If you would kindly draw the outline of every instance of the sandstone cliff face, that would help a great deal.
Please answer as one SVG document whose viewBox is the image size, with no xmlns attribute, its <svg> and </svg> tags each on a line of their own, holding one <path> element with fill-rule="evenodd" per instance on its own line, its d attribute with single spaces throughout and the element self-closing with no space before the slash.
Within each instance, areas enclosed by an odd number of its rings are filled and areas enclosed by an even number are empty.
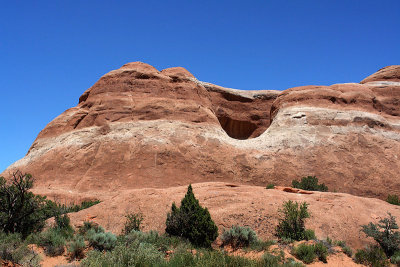
<svg viewBox="0 0 400 267">
<path fill-rule="evenodd" d="M 133 188 L 178 186 L 196 182 L 219 181 L 265 185 L 270 182 L 279 185 L 290 185 L 291 181 L 307 175 L 315 175 L 332 190 L 364 196 L 385 198 L 388 193 L 400 194 L 400 95 L 399 66 L 390 66 L 365 79 L 362 83 L 337 84 L 329 86 L 303 86 L 282 91 L 244 91 L 225 88 L 196 80 L 193 75 L 183 68 L 172 68 L 160 71 L 147 64 L 137 62 L 128 64 L 106 74 L 80 97 L 78 105 L 66 111 L 49 123 L 40 133 L 25 157 L 12 165 L 4 172 L 4 176 L 16 168 L 32 173 L 37 179 L 36 186 L 40 188 L 62 188 L 78 192 L 123 190 Z"/>
</svg>

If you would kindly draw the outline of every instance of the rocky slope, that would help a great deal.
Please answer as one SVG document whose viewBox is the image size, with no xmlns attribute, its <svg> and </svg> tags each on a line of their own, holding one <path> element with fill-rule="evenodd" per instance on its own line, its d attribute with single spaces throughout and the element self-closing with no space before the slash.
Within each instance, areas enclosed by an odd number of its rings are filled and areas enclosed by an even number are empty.
<svg viewBox="0 0 400 267">
<path fill-rule="evenodd" d="M 290 190 L 284 191 L 284 188 L 266 190 L 265 187 L 216 182 L 193 183 L 193 190 L 201 205 L 207 207 L 220 232 L 236 224 L 249 226 L 256 231 L 258 235 L 264 239 L 277 239 L 274 236 L 275 228 L 278 222 L 278 211 L 282 206 L 283 202 L 289 200 L 308 203 L 311 216 L 306 222 L 306 227 L 314 230 L 318 239 L 324 239 L 328 236 L 335 240 L 344 240 L 354 248 L 362 248 L 366 243 L 371 242 L 360 230 L 362 225 L 372 222 L 376 223 L 382 218 L 386 217 L 388 212 L 400 219 L 400 207 L 390 204 L 378 199 L 359 197 L 342 193 L 316 192 L 294 193 Z M 121 233 L 125 220 L 125 215 L 130 212 L 140 212 L 144 214 L 143 231 L 154 230 L 164 232 L 167 213 L 171 210 L 172 201 L 179 205 L 187 190 L 187 186 L 177 186 L 179 187 L 130 189 L 104 194 L 103 190 L 84 193 L 72 193 L 62 189 L 36 189 L 35 192 L 50 195 L 68 195 L 68 199 L 58 198 L 62 202 L 73 199 L 77 201 L 96 197 L 103 202 L 92 207 L 70 215 L 71 219 L 75 225 L 80 225 L 86 220 L 91 220 L 116 233 Z"/>
<path fill-rule="evenodd" d="M 4 176 L 16 168 L 32 173 L 37 179 L 36 187 L 60 187 L 79 192 L 89 192 L 93 190 L 113 191 L 133 188 L 156 187 L 162 188 L 197 182 L 222 181 L 263 185 L 270 183 L 289 185 L 292 179 L 314 174 L 332 190 L 364 196 L 385 198 L 388 193 L 400 193 L 400 182 L 398 178 L 400 167 L 400 97 L 399 66 L 386 67 L 360 83 L 338 84 L 327 86 L 303 86 L 282 91 L 244 91 L 226 88 L 198 81 L 193 75 L 183 68 L 172 68 L 159 71 L 147 64 L 136 62 L 127 64 L 106 74 L 80 97 L 78 105 L 66 111 L 49 123 L 40 133 L 25 157 L 12 165 L 4 172 Z"/>
</svg>

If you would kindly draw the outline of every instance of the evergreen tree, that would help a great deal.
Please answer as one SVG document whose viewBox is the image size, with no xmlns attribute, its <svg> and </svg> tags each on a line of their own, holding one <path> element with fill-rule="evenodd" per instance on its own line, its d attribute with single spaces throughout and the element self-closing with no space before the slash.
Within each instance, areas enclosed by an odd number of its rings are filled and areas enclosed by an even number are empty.
<svg viewBox="0 0 400 267">
<path fill-rule="evenodd" d="M 305 219 L 310 217 L 308 210 L 308 204 L 305 202 L 300 204 L 300 203 L 289 200 L 283 204 L 283 209 L 279 209 L 280 217 L 278 226 L 276 227 L 276 231 L 275 235 L 281 238 L 289 238 L 293 240 L 301 240 L 306 239 L 306 235 L 307 231 L 305 227 Z"/>
<path fill-rule="evenodd" d="M 36 195 L 29 191 L 32 188 L 34 180 L 30 174 L 23 174 L 19 171 L 17 171 L 12 174 L 12 178 L 7 182 L 5 178 L 0 177 L 0 231 L 3 231 L 7 233 L 21 233 L 24 237 L 35 231 L 39 231 L 44 227 L 46 219 L 50 217 L 55 208 L 50 205 L 53 204 L 44 197 Z"/>
<path fill-rule="evenodd" d="M 304 190 L 315 191 L 327 192 L 328 191 L 328 187 L 324 184 L 318 184 L 318 178 L 314 176 L 306 176 L 308 177 L 303 177 L 300 182 L 296 180 L 293 180 L 292 183 L 292 187 L 302 189 Z"/>
<path fill-rule="evenodd" d="M 369 223 L 368 225 L 362 225 L 361 231 L 365 233 L 368 236 L 373 238 L 381 247 L 384 251 L 387 256 L 390 257 L 397 251 L 400 250 L 400 233 L 397 231 L 393 231 L 400 229 L 396 222 L 396 218 L 388 212 L 389 217 L 380 220 L 378 224 Z"/>
<path fill-rule="evenodd" d="M 184 198 L 182 199 L 180 209 L 173 202 L 170 214 L 168 212 L 166 223 L 166 233 L 176 236 L 186 238 L 193 244 L 200 247 L 210 247 L 212 242 L 218 237 L 218 229 L 213 221 L 207 208 L 201 207 L 198 200 L 195 197 L 191 185 L 189 185 L 187 192 Z"/>
</svg>

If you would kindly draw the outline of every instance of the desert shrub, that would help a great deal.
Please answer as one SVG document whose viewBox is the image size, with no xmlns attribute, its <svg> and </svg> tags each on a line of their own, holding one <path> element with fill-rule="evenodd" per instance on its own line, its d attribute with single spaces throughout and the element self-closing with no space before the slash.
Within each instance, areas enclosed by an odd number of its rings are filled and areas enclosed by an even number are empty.
<svg viewBox="0 0 400 267">
<path fill-rule="evenodd" d="M 84 221 L 83 225 L 81 227 L 80 226 L 78 231 L 79 235 L 86 236 L 90 230 L 92 230 L 91 233 L 97 233 L 104 232 L 104 229 L 96 223 L 88 221 Z"/>
<path fill-rule="evenodd" d="M 334 244 L 341 247 L 344 254 L 345 253 L 347 256 L 352 257 L 353 253 L 352 249 L 349 247 L 347 245 L 345 241 L 342 241 L 338 240 L 340 241 L 335 241 Z"/>
<path fill-rule="evenodd" d="M 320 261 L 327 263 L 328 249 L 323 243 L 319 242 L 318 241 L 315 245 L 314 243 L 314 249 L 315 253 Z"/>
<path fill-rule="evenodd" d="M 260 260 L 249 259 L 244 257 L 232 256 L 220 251 L 205 249 L 198 249 L 194 252 L 184 247 L 174 249 L 174 253 L 170 254 L 169 260 L 165 259 L 165 254 L 161 252 L 152 244 L 146 243 L 142 243 L 137 240 L 128 245 L 121 243 L 115 247 L 112 251 L 102 252 L 95 250 L 91 251 L 81 262 L 82 267 L 108 266 L 112 267 L 139 266 L 149 266 L 172 267 L 184 266 L 188 267 L 209 266 L 224 266 L 247 267 L 271 266 L 276 267 L 281 266 L 290 267 L 300 267 L 304 265 L 294 261 L 288 261 L 282 264 L 283 256 L 277 256 L 269 255 Z"/>
<path fill-rule="evenodd" d="M 257 242 L 258 240 L 257 234 L 250 227 L 246 227 L 235 225 L 230 228 L 231 229 L 225 230 L 224 228 L 224 231 L 221 237 L 222 244 L 223 246 L 230 245 L 231 245 L 233 249 L 235 249 L 241 247 L 247 247 Z"/>
<path fill-rule="evenodd" d="M 55 228 L 49 228 L 49 229 L 39 235 L 39 238 L 38 245 L 44 248 L 45 254 L 49 256 L 56 256 L 61 255 L 65 252 L 66 239 L 63 233 L 59 229 Z"/>
<path fill-rule="evenodd" d="M 74 231 L 70 223 L 70 219 L 68 215 L 66 214 L 62 215 L 56 215 L 55 218 L 55 227 L 59 232 L 61 234 L 67 239 L 72 238 L 74 234 Z"/>
<path fill-rule="evenodd" d="M 279 243 L 283 245 L 287 245 L 291 244 L 296 240 L 294 240 L 289 237 L 290 238 L 286 237 L 281 237 L 281 240 L 280 238 Z"/>
<path fill-rule="evenodd" d="M 128 245 L 134 242 L 134 241 L 138 241 L 140 243 L 147 243 L 154 244 L 158 243 L 159 239 L 163 238 L 157 233 L 159 232 L 152 230 L 148 232 L 144 232 L 135 230 L 132 231 L 130 231 L 129 234 L 125 235 L 123 239 L 124 242 Z"/>
<path fill-rule="evenodd" d="M 21 234 L 15 233 L 11 234 L 7 234 L 0 231 L 0 259 L 11 262 L 11 263 L 20 265 L 25 266 L 39 266 L 40 258 L 34 251 L 28 248 L 26 244 L 23 240 Z"/>
<path fill-rule="evenodd" d="M 125 234 L 129 234 L 132 231 L 140 231 L 141 229 L 141 224 L 143 220 L 143 215 L 140 213 L 130 213 L 125 216 L 126 220 L 124 227 L 123 233 Z"/>
<path fill-rule="evenodd" d="M 333 245 L 339 246 L 343 248 L 345 245 L 346 247 L 346 242 L 344 241 L 338 240 L 332 243 L 335 244 Z"/>
<path fill-rule="evenodd" d="M 316 239 L 315 233 L 314 230 L 310 229 L 306 229 L 304 232 L 304 240 L 312 240 Z"/>
<path fill-rule="evenodd" d="M 399 266 L 400 266 L 400 251 L 397 251 L 391 256 L 390 261 L 391 263 L 396 265 Z"/>
<path fill-rule="evenodd" d="M 275 187 L 275 185 L 273 184 L 268 184 L 266 187 L 266 189 L 274 189 Z"/>
<path fill-rule="evenodd" d="M 268 248 L 272 245 L 273 245 L 277 243 L 276 240 L 268 240 L 264 241 L 260 239 L 258 239 L 258 240 L 250 244 L 250 248 L 251 250 L 260 251 L 264 251 L 268 250 Z"/>
<path fill-rule="evenodd" d="M 218 251 L 203 250 L 192 256 L 192 261 L 189 257 L 185 258 L 187 259 L 188 266 L 226 266 L 245 267 L 249 266 L 250 267 L 259 265 L 257 261 L 243 257 L 229 255 L 226 253 Z M 172 262 L 166 266 L 187 266 L 185 265 L 180 265 Z"/>
<path fill-rule="evenodd" d="M 178 247 L 183 249 L 190 250 L 192 247 L 190 242 L 186 239 L 180 238 L 181 237 L 170 236 L 166 234 L 160 236 L 157 231 L 152 231 L 147 232 L 135 231 L 130 232 L 128 235 L 120 236 L 119 238 L 119 242 L 125 244 L 127 247 L 136 242 L 141 243 L 146 243 L 151 244 L 156 247 L 159 251 L 164 252 L 170 250 L 174 250 Z"/>
<path fill-rule="evenodd" d="M 353 250 L 348 246 L 344 246 L 346 247 L 342 247 L 342 249 L 343 253 L 347 255 L 348 257 L 352 257 L 353 253 Z"/>
<path fill-rule="evenodd" d="M 374 267 L 381 267 L 388 266 L 388 263 L 387 258 L 383 250 L 378 246 L 370 246 L 362 250 L 357 250 L 356 254 L 355 255 L 355 262 L 361 264 Z"/>
<path fill-rule="evenodd" d="M 94 200 L 83 201 L 79 204 L 74 204 L 70 205 L 60 204 L 56 203 L 58 209 L 61 214 L 69 213 L 73 212 L 77 212 L 81 210 L 83 210 L 100 203 L 100 200 L 96 200 L 98 199 Z"/>
<path fill-rule="evenodd" d="M 309 205 L 305 202 L 300 204 L 296 202 L 289 200 L 283 204 L 283 209 L 279 209 L 280 216 L 278 225 L 276 228 L 276 235 L 280 238 L 289 238 L 293 240 L 302 240 L 305 238 L 306 228 L 305 230 L 304 219 L 311 217 L 307 209 Z"/>
<path fill-rule="evenodd" d="M 91 233 L 88 235 L 88 239 L 90 246 L 100 251 L 109 250 L 111 250 L 116 246 L 117 242 L 117 237 L 113 234 L 109 232 L 100 232 L 98 233 Z M 88 233 L 92 231 L 94 230 L 90 230 Z"/>
<path fill-rule="evenodd" d="M 26 239 L 31 243 L 35 243 L 44 248 L 46 255 L 53 256 L 57 256 L 63 254 L 65 250 L 66 241 L 71 238 L 72 238 L 74 234 L 74 230 L 70 224 L 70 220 L 67 214 L 61 215 L 57 214 L 55 217 L 55 225 L 43 232 L 35 235 L 31 235 Z"/>
<path fill-rule="evenodd" d="M 95 250 L 88 253 L 86 257 L 81 262 L 81 267 L 113 266 L 117 267 L 132 266 L 165 266 L 164 255 L 160 252 L 152 245 L 146 243 L 140 244 L 137 242 L 130 246 L 120 245 L 116 246 L 113 250 L 105 253 Z"/>
<path fill-rule="evenodd" d="M 324 192 L 328 191 L 328 187 L 324 184 L 318 184 L 318 178 L 317 178 L 314 176 L 306 176 L 308 177 L 303 177 L 300 182 L 296 180 L 293 180 L 292 182 L 292 186 L 295 188 L 312 191 L 320 191 Z"/>
<path fill-rule="evenodd" d="M 36 195 L 29 191 L 32 188 L 34 180 L 30 174 L 23 174 L 19 171 L 17 171 L 12 174 L 12 178 L 8 181 L 2 177 L 0 177 L 0 231 L 8 233 L 21 233 L 23 237 L 27 237 L 30 233 L 42 230 L 45 224 L 45 220 L 50 217 L 54 216 L 54 208 L 50 201 L 44 197 Z"/>
<path fill-rule="evenodd" d="M 398 196 L 396 195 L 391 195 L 389 194 L 386 200 L 389 203 L 395 205 L 400 205 L 400 201 Z"/>
<path fill-rule="evenodd" d="M 294 248 L 292 252 L 295 257 L 307 264 L 308 264 L 312 263 L 317 256 L 314 245 L 311 245 L 301 244 Z"/>
<path fill-rule="evenodd" d="M 84 256 L 84 251 L 86 247 L 86 245 L 83 237 L 79 235 L 78 235 L 74 237 L 74 238 L 68 245 L 68 251 L 71 259 L 82 259 Z"/>
<path fill-rule="evenodd" d="M 267 252 L 266 253 L 265 252 L 261 258 L 261 260 L 262 266 L 269 267 L 281 266 L 280 265 L 280 264 L 283 260 L 281 256 L 277 256 Z"/>
<path fill-rule="evenodd" d="M 305 265 L 303 263 L 295 261 L 293 258 L 288 258 L 285 263 L 279 266 L 284 267 L 305 267 Z"/>
<path fill-rule="evenodd" d="M 389 217 L 380 220 L 378 224 L 369 223 L 368 225 L 363 225 L 361 231 L 365 233 L 368 236 L 373 238 L 380 246 L 388 257 L 391 257 L 395 251 L 399 250 L 400 242 L 400 233 L 397 231 L 392 231 L 399 229 L 398 225 L 397 225 L 395 217 L 388 213 Z"/>
<path fill-rule="evenodd" d="M 179 248 L 172 254 L 167 266 L 193 266 L 195 263 L 195 258 L 192 252 L 184 249 Z"/>
<path fill-rule="evenodd" d="M 195 197 L 191 185 L 189 185 L 187 192 L 184 198 L 182 199 L 180 208 L 176 207 L 175 203 L 172 204 L 171 212 L 167 214 L 166 227 L 166 233 L 175 236 L 186 238 L 193 244 L 200 247 L 210 247 L 212 242 L 218 237 L 218 229 L 211 217 L 208 209 L 200 206 L 199 202 Z"/>
</svg>

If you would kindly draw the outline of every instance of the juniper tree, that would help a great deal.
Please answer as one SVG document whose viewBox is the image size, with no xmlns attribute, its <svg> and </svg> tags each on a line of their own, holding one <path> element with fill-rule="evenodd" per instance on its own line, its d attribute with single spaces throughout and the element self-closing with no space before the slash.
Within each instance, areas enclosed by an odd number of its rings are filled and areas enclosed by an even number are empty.
<svg viewBox="0 0 400 267">
<path fill-rule="evenodd" d="M 179 208 L 173 203 L 171 208 L 171 212 L 167 214 L 166 227 L 166 233 L 175 236 L 186 238 L 193 244 L 200 247 L 210 247 L 212 242 L 218 237 L 218 229 L 213 221 L 207 208 L 203 208 L 195 197 L 191 185 L 189 185 L 186 195 L 182 200 Z"/>
<path fill-rule="evenodd" d="M 396 222 L 395 217 L 388 212 L 389 217 L 380 220 L 378 224 L 374 224 L 370 222 L 368 225 L 362 225 L 361 231 L 365 233 L 368 236 L 373 238 L 380 246 L 388 257 L 391 257 L 396 251 L 400 249 L 400 233 L 397 231 L 393 231 L 399 229 L 399 227 Z"/>
</svg>

